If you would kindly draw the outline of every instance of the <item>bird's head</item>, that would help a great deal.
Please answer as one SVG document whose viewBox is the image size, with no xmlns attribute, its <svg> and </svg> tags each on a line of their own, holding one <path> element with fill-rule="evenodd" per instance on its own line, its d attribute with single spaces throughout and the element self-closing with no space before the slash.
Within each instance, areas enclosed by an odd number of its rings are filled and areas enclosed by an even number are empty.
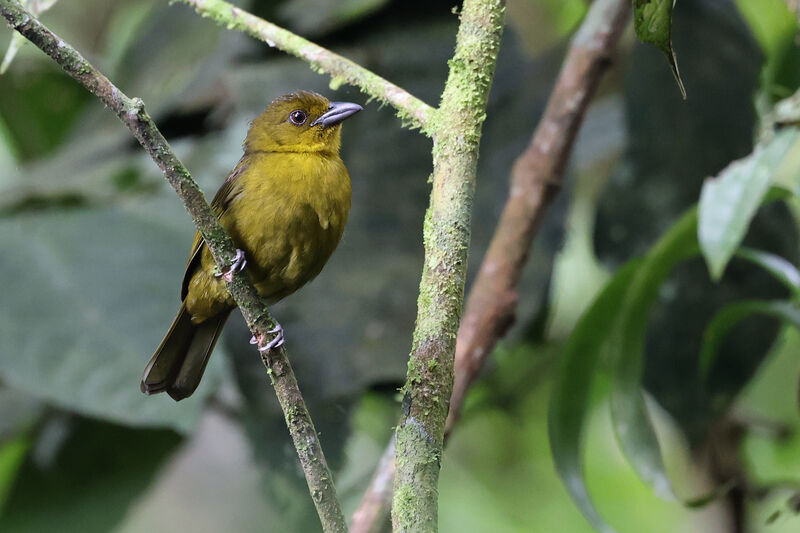
<svg viewBox="0 0 800 533">
<path fill-rule="evenodd" d="M 260 151 L 271 152 L 327 152 L 338 154 L 341 142 L 341 122 L 362 109 L 361 105 L 344 102 L 331 102 L 320 94 L 306 91 L 298 91 L 280 97 L 272 101 L 263 113 L 253 120 L 244 143 L 245 153 Z"/>
</svg>

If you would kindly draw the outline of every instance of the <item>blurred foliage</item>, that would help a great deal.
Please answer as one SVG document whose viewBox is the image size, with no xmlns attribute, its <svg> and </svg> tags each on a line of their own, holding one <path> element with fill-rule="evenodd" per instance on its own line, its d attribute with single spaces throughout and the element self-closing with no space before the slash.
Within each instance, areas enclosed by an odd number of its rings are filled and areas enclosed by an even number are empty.
<svg viewBox="0 0 800 533">
<path fill-rule="evenodd" d="M 293 29 L 305 35 L 316 36 L 341 28 L 379 10 L 387 4 L 389 0 L 295 0 L 290 2 L 286 2 L 279 8 L 278 13 Z"/>
<path fill-rule="evenodd" d="M 507 3 L 507 22 L 512 28 L 517 29 L 516 33 L 526 51 L 531 55 L 539 53 L 549 47 L 561 42 L 580 23 L 588 8 L 586 0 L 541 0 L 539 1 L 513 1 Z"/>
<path fill-rule="evenodd" d="M 180 441 L 179 437 L 172 432 L 161 430 L 135 430 L 62 414 L 56 414 L 42 421 L 38 437 L 19 473 L 0 520 L 0 527 L 5 531 L 107 531 L 119 522 L 131 503 L 146 487 L 155 470 Z"/>
<path fill-rule="evenodd" d="M 789 96 L 800 83 L 800 50 L 797 45 L 798 17 L 790 11 L 787 0 L 735 0 L 740 12 L 747 22 L 765 57 L 761 75 L 761 91 L 764 98 L 770 102 Z"/>
<path fill-rule="evenodd" d="M 623 266 L 597 297 L 576 326 L 562 355 L 561 366 L 549 406 L 549 437 L 556 468 L 570 494 L 591 524 L 600 531 L 611 531 L 596 509 L 588 492 L 583 475 L 582 452 L 583 437 L 586 430 L 589 411 L 592 406 L 591 392 L 600 357 L 614 329 L 616 315 L 614 311 L 623 304 L 626 291 L 641 263 L 635 261 Z"/>
<path fill-rule="evenodd" d="M 701 192 L 699 207 L 698 235 L 703 254 L 713 279 L 720 280 L 728 262 L 739 247 L 754 216 L 770 189 L 779 185 L 775 178 L 792 154 L 800 150 L 800 131 L 795 127 L 788 127 L 777 133 L 769 141 L 757 146 L 751 155 L 730 164 L 716 177 L 705 182 Z M 793 164 L 789 171 L 789 176 L 797 176 L 800 172 L 800 165 Z M 800 182 L 786 187 L 791 191 L 800 188 Z"/>
<path fill-rule="evenodd" d="M 565 457 L 601 516 L 618 531 L 728 532 L 739 521 L 751 532 L 795 531 L 800 521 L 791 506 L 800 485 L 797 331 L 747 315 L 719 345 L 716 361 L 705 378 L 697 368 L 706 329 L 719 310 L 742 301 L 787 301 L 787 288 L 774 275 L 798 263 L 798 201 L 785 196 L 759 209 L 765 187 L 736 193 L 752 207 L 730 213 L 741 222 L 736 233 L 712 220 L 730 241 L 721 257 L 727 268 L 717 284 L 698 258 L 673 268 L 650 249 L 701 197 L 704 179 L 715 175 L 721 188 L 730 162 L 747 156 L 775 125 L 793 121 L 771 107 L 800 85 L 797 19 L 782 0 L 698 0 L 675 5 L 671 32 L 690 99 L 683 102 L 658 51 L 627 40 L 582 129 L 561 194 L 539 233 L 521 286 L 518 322 L 476 384 L 443 461 L 440 520 L 442 531 L 591 531 L 558 478 L 547 436 L 548 399 L 554 390 L 571 408 L 571 432 L 553 448 L 561 474 Z M 0 82 L 0 247 L 0 273 L 7 282 L 0 303 L 0 531 L 70 531 L 135 533 L 154 530 L 191 531 L 316 531 L 318 526 L 279 408 L 240 318 L 232 320 L 199 392 L 181 404 L 139 393 L 139 374 L 177 308 L 180 277 L 193 230 L 174 194 L 118 121 L 32 46 L 23 46 Z M 389 437 L 399 409 L 394 390 L 404 378 L 422 259 L 421 228 L 429 191 L 430 142 L 402 128 L 391 111 L 371 105 L 343 129 L 343 155 L 353 179 L 353 208 L 343 242 L 319 279 L 273 310 L 286 328 L 291 356 L 348 513 L 354 510 Z M 273 97 L 298 88 L 316 90 L 341 100 L 361 100 L 357 89 L 336 89 L 301 63 L 241 35 L 218 28 L 186 7 L 153 0 L 57 2 L 42 19 L 131 95 L 140 96 L 196 179 L 211 193 L 238 159 L 247 124 Z M 512 160 L 525 148 L 558 70 L 569 36 L 587 10 L 585 0 L 508 0 L 509 26 L 503 41 L 482 141 L 469 276 L 474 276 L 501 210 Z M 374 0 L 251 0 L 238 4 L 312 38 L 397 83 L 432 104 L 437 103 L 458 25 L 450 3 Z M 638 471 L 660 459 L 678 496 L 703 494 L 734 477 L 738 489 L 698 511 L 658 499 L 629 464 L 632 445 L 650 457 L 637 464 Z M 583 314 L 608 281 L 622 293 L 593 316 L 629 326 L 596 324 Z M 798 192 L 796 147 L 791 148 L 773 183 Z M 624 263 L 644 254 L 652 267 L 625 282 Z M 623 370 L 628 378 L 612 424 L 608 403 Z M 620 419 L 647 433 L 619 447 Z M 778 260 L 741 261 L 741 242 Z M 628 288 L 638 285 L 653 307 L 632 305 Z M 709 196 L 700 204 L 701 225 L 705 209 L 730 202 Z M 612 358 L 599 340 L 606 335 L 622 357 Z M 620 418 L 620 405 L 642 418 Z M 11 40 L 11 31 L 0 27 L 0 41 Z M 640 379 L 651 395 L 639 395 Z"/>
<path fill-rule="evenodd" d="M 5 73 L 19 50 L 27 41 L 21 34 L 14 34 L 9 45 L 5 55 L 0 64 L 0 75 Z M 33 15 L 38 17 L 44 12 L 51 8 L 58 0 L 23 0 L 22 5 Z"/>
<path fill-rule="evenodd" d="M 698 202 L 703 181 L 752 151 L 758 119 L 753 102 L 758 86 L 761 58 L 758 46 L 730 3 L 710 2 L 678 2 L 674 12 L 673 40 L 678 56 L 683 57 L 681 71 L 691 98 L 683 102 L 671 84 L 670 73 L 658 65 L 658 52 L 642 45 L 634 49 L 626 80 L 626 116 L 630 139 L 625 163 L 614 172 L 599 202 L 595 241 L 600 260 L 616 265 L 644 252 L 674 223 L 680 213 Z M 648 322 L 644 384 L 662 406 L 675 416 L 695 446 L 706 440 L 709 426 L 722 412 L 752 375 L 775 336 L 776 327 L 770 321 L 748 320 L 741 325 L 725 345 L 726 371 L 714 373 L 708 382 L 701 381 L 697 373 L 697 358 L 701 349 L 704 327 L 719 307 L 740 298 L 774 298 L 785 294 L 780 284 L 753 265 L 736 261 L 730 264 L 719 284 L 712 282 L 698 259 L 683 262 L 669 276 L 660 291 Z M 786 206 L 777 202 L 758 212 L 744 243 L 782 256 L 793 263 L 797 261 L 797 224 Z M 690 53 L 701 48 L 704 54 Z"/>
</svg>

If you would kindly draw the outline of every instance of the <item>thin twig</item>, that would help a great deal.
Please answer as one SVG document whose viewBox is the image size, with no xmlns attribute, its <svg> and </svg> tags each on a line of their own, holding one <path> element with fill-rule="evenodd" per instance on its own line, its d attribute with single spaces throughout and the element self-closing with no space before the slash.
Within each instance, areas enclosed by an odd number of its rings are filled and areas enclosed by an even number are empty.
<svg viewBox="0 0 800 533">
<path fill-rule="evenodd" d="M 458 420 L 466 392 L 496 344 L 514 322 L 517 300 L 516 288 L 543 216 L 561 187 L 564 169 L 585 112 L 604 73 L 610 64 L 612 56 L 630 13 L 630 0 L 595 0 L 581 27 L 573 39 L 547 107 L 528 148 L 518 158 L 512 170 L 511 189 L 489 248 L 471 289 L 458 333 L 455 363 L 455 381 L 446 428 L 448 435 Z M 351 526 L 351 533 L 370 533 L 377 532 L 391 502 L 384 497 L 382 510 L 376 507 L 375 501 L 383 492 L 381 488 L 387 476 L 391 476 L 395 468 L 395 462 L 382 459 Z M 361 508 L 368 508 L 373 521 L 362 519 Z"/>
<path fill-rule="evenodd" d="M 403 89 L 350 60 L 332 52 L 287 30 L 243 10 L 223 0 L 179 0 L 191 6 L 204 17 L 210 18 L 229 29 L 236 29 L 307 62 L 312 69 L 322 74 L 330 74 L 334 85 L 345 83 L 357 87 L 370 96 L 395 108 L 403 121 L 427 133 L 429 120 L 434 110 L 428 105 Z"/>
<path fill-rule="evenodd" d="M 424 226 L 425 257 L 418 301 L 418 311 L 404 393 L 403 414 L 396 433 L 396 467 L 392 511 L 393 529 L 397 532 L 436 532 L 438 519 L 438 482 L 446 416 L 453 385 L 453 369 L 456 335 L 462 310 L 479 142 L 502 33 L 505 11 L 504 0 L 464 0 L 454 55 L 449 64 L 451 69 L 442 94 L 441 104 L 429 128 L 434 139 L 433 160 L 433 188 Z"/>
<path fill-rule="evenodd" d="M 73 48 L 49 30 L 14 0 L 0 0 L 0 11 L 11 27 L 26 37 L 62 66 L 64 70 L 115 112 L 154 160 L 181 199 L 221 269 L 233 261 L 236 249 L 234 243 L 218 222 L 201 191 L 146 112 L 141 99 L 127 97 Z M 339 533 L 348 531 L 345 520 L 320 443 L 284 349 L 280 348 L 269 353 L 263 359 L 269 372 L 282 408 L 324 530 Z M 259 346 L 264 346 L 273 336 L 267 333 L 276 324 L 246 273 L 240 272 L 226 286 L 236 302 L 253 334 L 259 341 Z"/>
<path fill-rule="evenodd" d="M 395 469 L 395 436 L 393 435 L 381 458 L 369 485 L 369 489 L 364 495 L 357 510 L 353 514 L 350 526 L 350 533 L 380 533 L 388 526 L 390 517 L 390 509 Z"/>
</svg>

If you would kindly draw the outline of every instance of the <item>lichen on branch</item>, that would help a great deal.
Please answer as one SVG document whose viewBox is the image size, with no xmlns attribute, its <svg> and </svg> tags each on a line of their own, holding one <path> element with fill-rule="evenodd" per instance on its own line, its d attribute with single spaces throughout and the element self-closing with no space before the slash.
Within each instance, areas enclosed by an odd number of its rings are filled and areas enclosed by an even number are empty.
<svg viewBox="0 0 800 533">
<path fill-rule="evenodd" d="M 404 393 L 403 416 L 397 429 L 396 463 L 392 517 L 394 530 L 402 532 L 436 532 L 438 525 L 438 481 L 445 423 L 453 381 L 453 363 L 456 337 L 462 309 L 480 136 L 503 28 L 505 8 L 503 0 L 466 0 L 463 5 L 455 49 L 440 105 L 428 126 L 434 140 L 433 159 L 433 188 L 423 230 L 425 259 L 419 293 L 417 318 Z"/>
</svg>

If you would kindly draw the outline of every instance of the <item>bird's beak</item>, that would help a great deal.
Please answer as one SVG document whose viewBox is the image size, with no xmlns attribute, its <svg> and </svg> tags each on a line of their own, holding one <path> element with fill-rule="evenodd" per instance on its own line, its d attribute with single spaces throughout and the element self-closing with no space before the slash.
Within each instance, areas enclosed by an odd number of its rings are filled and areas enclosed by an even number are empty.
<svg viewBox="0 0 800 533">
<path fill-rule="evenodd" d="M 356 103 L 342 102 L 331 102 L 327 111 L 313 122 L 311 126 L 321 125 L 326 127 L 335 125 L 340 123 L 349 117 L 362 110 L 364 108 Z"/>
</svg>

